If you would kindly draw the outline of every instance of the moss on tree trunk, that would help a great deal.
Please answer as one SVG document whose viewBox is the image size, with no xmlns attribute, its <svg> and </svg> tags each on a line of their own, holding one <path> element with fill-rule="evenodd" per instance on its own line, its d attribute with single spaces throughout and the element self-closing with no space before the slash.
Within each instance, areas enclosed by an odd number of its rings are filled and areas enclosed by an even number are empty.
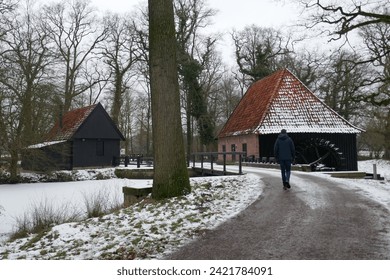
<svg viewBox="0 0 390 280">
<path fill-rule="evenodd" d="M 176 53 L 176 43 L 173 6 L 172 0 L 149 0 L 149 32 L 150 54 L 150 64 L 152 107 L 153 135 L 154 163 L 154 177 L 152 195 L 155 199 L 162 199 L 170 197 L 178 196 L 190 191 L 190 186 L 188 173 L 186 163 L 181 121 L 180 102 L 180 97 L 178 79 Z"/>
</svg>

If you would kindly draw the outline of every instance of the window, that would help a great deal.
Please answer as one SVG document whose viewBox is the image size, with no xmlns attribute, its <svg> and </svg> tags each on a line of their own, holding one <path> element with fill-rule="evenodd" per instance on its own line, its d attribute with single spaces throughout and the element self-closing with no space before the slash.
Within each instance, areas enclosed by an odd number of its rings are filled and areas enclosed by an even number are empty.
<svg viewBox="0 0 390 280">
<path fill-rule="evenodd" d="M 245 152 L 246 154 L 247 150 L 247 145 L 248 144 L 244 143 L 242 145 L 242 152 Z"/>
<path fill-rule="evenodd" d="M 99 156 L 104 156 L 104 141 L 100 140 L 99 139 L 96 143 L 96 155 Z"/>
</svg>

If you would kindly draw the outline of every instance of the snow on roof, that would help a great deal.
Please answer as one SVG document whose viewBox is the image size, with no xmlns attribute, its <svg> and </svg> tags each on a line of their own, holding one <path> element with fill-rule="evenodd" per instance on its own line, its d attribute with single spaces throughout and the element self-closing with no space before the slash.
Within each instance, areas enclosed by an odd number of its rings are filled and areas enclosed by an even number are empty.
<svg viewBox="0 0 390 280">
<path fill-rule="evenodd" d="M 248 90 L 238 105 L 221 131 L 218 137 L 222 137 L 253 133 L 264 134 L 280 133 L 281 129 L 283 128 L 292 133 L 360 133 L 362 130 L 354 126 L 335 112 L 318 98 L 296 77 L 289 70 L 285 69 L 277 72 L 254 83 Z"/>
<path fill-rule="evenodd" d="M 92 111 L 96 108 L 97 104 L 96 104 L 82 108 L 73 110 L 68 112 L 64 114 L 61 121 L 57 121 L 53 128 L 49 131 L 48 135 L 48 139 L 51 141 L 69 140 L 75 133 L 79 128 L 84 121 L 85 121 Z"/>
<path fill-rule="evenodd" d="M 53 145 L 61 143 L 66 142 L 66 140 L 62 140 L 60 141 L 53 141 L 45 142 L 37 144 L 31 145 L 26 148 L 30 149 L 35 149 L 44 147 Z"/>
</svg>

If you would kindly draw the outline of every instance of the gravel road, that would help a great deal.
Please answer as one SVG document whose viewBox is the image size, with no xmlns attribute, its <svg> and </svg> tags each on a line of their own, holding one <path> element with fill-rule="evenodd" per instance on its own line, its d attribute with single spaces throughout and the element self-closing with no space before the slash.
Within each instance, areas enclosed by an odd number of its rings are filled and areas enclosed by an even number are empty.
<svg viewBox="0 0 390 280">
<path fill-rule="evenodd" d="M 354 192 L 335 185 L 334 180 L 298 172 L 293 173 L 291 180 L 292 189 L 286 191 L 282 189 L 280 176 L 278 171 L 273 172 L 260 170 L 255 173 L 261 176 L 265 186 L 262 196 L 239 215 L 221 225 L 214 230 L 206 232 L 202 237 L 180 249 L 168 257 L 168 259 L 252 259 L 323 260 L 390 259 L 390 230 L 389 211 L 377 203 Z"/>
</svg>

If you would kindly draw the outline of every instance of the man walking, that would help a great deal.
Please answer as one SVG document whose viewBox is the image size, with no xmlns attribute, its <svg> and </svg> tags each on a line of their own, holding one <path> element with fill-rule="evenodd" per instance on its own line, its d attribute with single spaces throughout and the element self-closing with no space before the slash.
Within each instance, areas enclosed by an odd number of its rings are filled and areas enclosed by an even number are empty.
<svg viewBox="0 0 390 280">
<path fill-rule="evenodd" d="M 291 165 L 295 157 L 295 147 L 293 142 L 291 138 L 287 135 L 287 131 L 284 129 L 282 129 L 274 145 L 274 155 L 277 161 L 280 165 L 281 172 L 283 184 L 283 189 L 291 188 L 289 183 L 291 171 Z"/>
</svg>

